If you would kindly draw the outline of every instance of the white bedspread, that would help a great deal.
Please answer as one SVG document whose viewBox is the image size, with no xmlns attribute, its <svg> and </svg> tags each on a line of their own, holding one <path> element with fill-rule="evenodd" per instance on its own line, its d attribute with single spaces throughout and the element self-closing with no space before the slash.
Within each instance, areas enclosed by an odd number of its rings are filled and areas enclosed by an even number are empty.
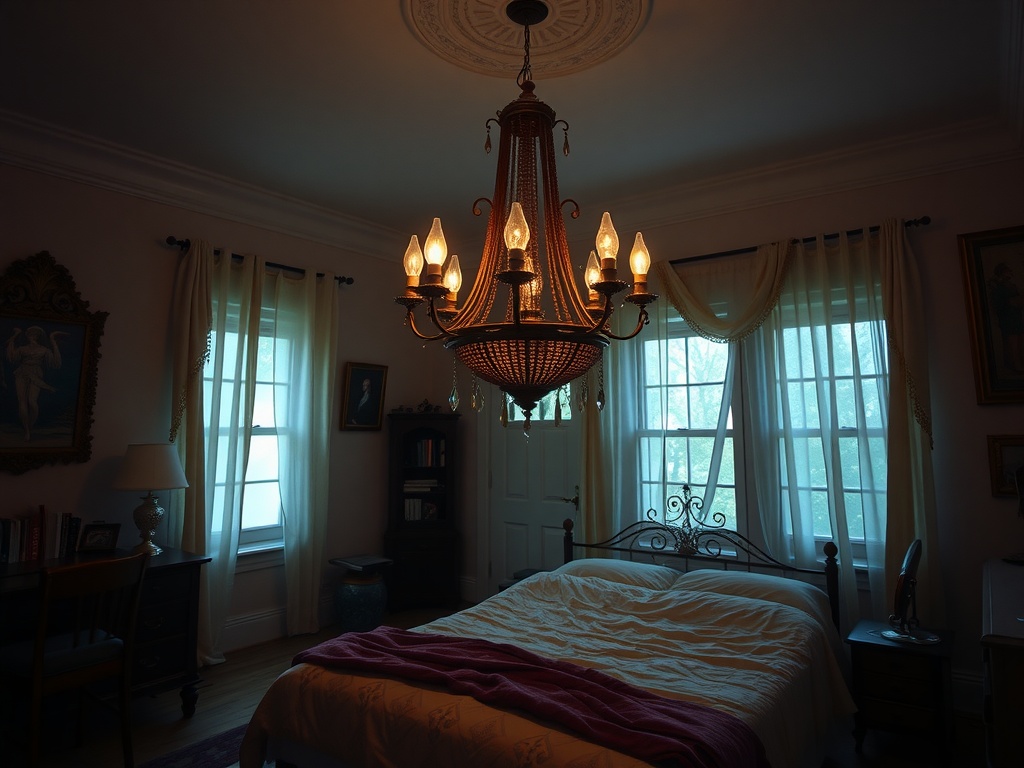
<svg viewBox="0 0 1024 768">
<path fill-rule="evenodd" d="M 756 731 L 774 768 L 820 766 L 826 734 L 837 719 L 854 712 L 837 654 L 841 647 L 823 591 L 801 582 L 738 572 L 696 571 L 686 574 L 665 567 L 617 561 L 589 559 L 572 562 L 553 572 L 537 574 L 472 608 L 420 627 L 421 631 L 516 644 L 541 655 L 599 669 L 632 684 L 675 698 L 701 703 L 736 715 Z M 572 737 L 537 725 L 515 712 L 487 714 L 488 707 L 441 691 L 421 690 L 411 684 L 300 665 L 281 676 L 257 707 L 242 747 L 242 767 L 261 765 L 268 745 L 333 757 L 330 764 L 403 765 L 414 757 L 424 766 L 443 755 L 466 754 L 504 733 L 510 744 L 493 743 L 493 755 L 507 755 L 507 765 L 575 765 L 581 754 L 601 756 L 599 765 L 636 765 L 626 756 L 577 741 L 583 750 L 572 747 Z M 438 728 L 438 712 L 461 719 L 451 727 Z"/>
<path fill-rule="evenodd" d="M 772 765 L 784 768 L 818 760 L 831 724 L 855 710 L 835 651 L 839 646 L 838 634 L 830 622 L 827 599 L 821 590 L 801 582 L 739 572 L 693 571 L 685 575 L 667 567 L 582 559 L 553 572 L 537 574 L 474 608 L 423 626 L 423 631 L 512 643 L 542 655 L 597 668 L 640 687 L 725 710 L 745 720 L 761 738 Z"/>
</svg>

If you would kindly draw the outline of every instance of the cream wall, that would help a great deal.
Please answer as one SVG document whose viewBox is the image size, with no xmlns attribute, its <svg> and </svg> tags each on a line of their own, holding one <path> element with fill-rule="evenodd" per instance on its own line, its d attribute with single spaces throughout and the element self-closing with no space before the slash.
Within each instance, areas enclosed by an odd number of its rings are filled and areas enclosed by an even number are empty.
<svg viewBox="0 0 1024 768">
<path fill-rule="evenodd" d="M 340 359 L 389 365 L 386 408 L 423 400 L 444 403 L 451 385 L 451 358 L 414 340 L 402 324 L 399 310 L 389 299 L 401 286 L 397 265 L 236 223 L 0 165 L 0 266 L 44 249 L 70 269 L 92 309 L 110 312 L 101 348 L 92 458 L 87 464 L 47 467 L 18 476 L 0 475 L 0 512 L 15 513 L 42 503 L 51 508 L 126 523 L 121 536 L 131 536 L 132 496 L 110 490 L 111 477 L 127 443 L 165 438 L 169 397 L 166 384 L 168 314 L 177 251 L 162 244 L 165 236 L 201 237 L 240 252 L 255 251 L 277 261 L 355 276 L 356 284 L 342 288 Z M 961 710 L 980 708 L 981 567 L 985 559 L 1024 549 L 1024 522 L 1016 516 L 1015 501 L 990 496 L 986 434 L 1024 433 L 1024 406 L 978 406 L 975 395 L 957 234 L 1024 224 L 1024 160 L 1014 160 L 858 188 L 642 229 L 654 258 L 686 257 L 878 223 L 882 218 L 931 216 L 932 224 L 909 233 L 922 273 L 930 357 L 939 543 L 947 600 L 946 624 L 957 632 L 953 671 Z M 327 555 L 379 549 L 384 523 L 386 456 L 385 433 L 334 432 L 332 505 Z M 282 620 L 280 567 L 241 573 L 228 638 L 237 646 L 274 633 Z M 464 491 L 464 595 L 476 598 L 476 572 L 487 565 L 475 544 L 478 472 L 474 413 L 461 419 L 468 463 Z M 335 576 L 325 564 L 326 583 Z"/>
<path fill-rule="evenodd" d="M 445 403 L 451 387 L 451 357 L 439 349 L 426 348 L 403 326 L 403 309 L 390 300 L 405 284 L 399 262 L 388 263 L 339 249 L 26 170 L 0 165 L 0 271 L 13 261 L 44 250 L 69 269 L 91 310 L 109 312 L 101 342 L 91 459 L 88 463 L 48 466 L 18 475 L 0 474 L 0 514 L 22 514 L 44 504 L 49 510 L 70 511 L 88 520 L 122 522 L 119 544 L 131 547 L 138 535 L 129 515 L 138 502 L 134 494 L 110 490 L 112 479 L 127 443 L 166 441 L 169 421 L 169 325 L 174 274 L 181 252 L 163 243 L 167 236 L 201 238 L 239 253 L 259 253 L 272 261 L 353 276 L 354 284 L 340 287 L 339 383 L 346 360 L 388 365 L 385 409 L 423 402 Z M 325 561 L 332 556 L 381 550 L 386 500 L 386 433 L 333 430 L 331 505 L 324 568 L 325 583 L 330 586 L 338 575 Z M 225 639 L 228 649 L 283 635 L 283 567 L 261 560 L 241 566 Z M 468 514 L 464 525 L 467 553 L 474 539 L 474 517 Z M 467 481 L 464 510 L 472 509 L 476 485 Z M 473 416 L 462 419 L 464 435 L 472 441 Z M 339 390 L 332 413 L 323 415 L 336 425 L 341 398 Z M 466 555 L 469 592 L 476 559 Z M 330 588 L 322 596 L 325 618 L 330 618 Z M 475 476 L 475 456 L 465 452 L 472 464 L 466 478 Z M 406 242 L 399 240 L 395 247 L 399 255 Z"/>
</svg>

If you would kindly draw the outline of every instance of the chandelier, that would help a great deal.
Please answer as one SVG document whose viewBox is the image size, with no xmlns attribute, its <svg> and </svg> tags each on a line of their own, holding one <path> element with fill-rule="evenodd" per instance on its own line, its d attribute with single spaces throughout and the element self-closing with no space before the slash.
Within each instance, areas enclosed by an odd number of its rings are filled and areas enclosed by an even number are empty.
<svg viewBox="0 0 1024 768">
<path fill-rule="evenodd" d="M 584 274 L 586 298 L 578 290 L 571 263 L 562 210 L 570 206 L 572 219 L 580 216 L 576 201 L 559 198 L 553 133 L 560 125 L 564 134 L 563 153 L 568 154 L 568 123 L 556 119 L 554 110 L 536 97 L 530 63 L 530 26 L 546 19 L 548 7 L 538 0 L 512 0 L 505 9 L 510 20 L 524 27 L 524 62 L 516 81 L 522 93 L 487 123 L 486 152 L 490 152 L 490 124 L 499 125 L 500 140 L 493 198 L 475 200 L 473 214 L 481 215 L 480 202 L 488 203 L 490 211 L 480 265 L 465 304 L 458 308 L 458 293 L 463 283 L 457 254 L 449 257 L 439 217 L 435 219 L 421 249 L 417 235 L 412 235 L 404 257 L 407 290 L 394 300 L 407 308 L 407 323 L 417 338 L 441 341 L 476 377 L 499 387 L 524 413 L 526 430 L 538 400 L 589 371 L 611 341 L 635 337 L 649 321 L 646 306 L 658 297 L 646 290 L 650 255 L 638 231 L 629 260 L 634 284 L 625 301 L 638 307 L 637 326 L 625 335 L 616 335 L 610 328 L 614 296 L 629 286 L 618 278 L 617 259 L 619 240 L 608 212 L 604 212 Z M 426 334 L 417 326 L 414 309 L 423 302 L 433 327 Z M 543 234 L 542 249 L 535 233 Z M 508 295 L 498 302 L 498 290 Z"/>
</svg>

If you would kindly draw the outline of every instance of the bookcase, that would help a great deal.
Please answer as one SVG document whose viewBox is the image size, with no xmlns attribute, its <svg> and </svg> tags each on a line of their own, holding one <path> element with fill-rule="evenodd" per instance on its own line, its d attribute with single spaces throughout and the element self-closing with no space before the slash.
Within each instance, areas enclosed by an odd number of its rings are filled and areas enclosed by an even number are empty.
<svg viewBox="0 0 1024 768">
<path fill-rule="evenodd" d="M 459 414 L 438 412 L 393 412 L 388 415 L 389 464 L 388 521 L 384 541 L 385 554 L 394 561 L 386 573 L 389 608 L 400 610 L 415 607 L 456 606 L 459 600 L 460 538 L 457 525 L 459 509 L 457 504 L 460 462 L 458 432 Z"/>
</svg>

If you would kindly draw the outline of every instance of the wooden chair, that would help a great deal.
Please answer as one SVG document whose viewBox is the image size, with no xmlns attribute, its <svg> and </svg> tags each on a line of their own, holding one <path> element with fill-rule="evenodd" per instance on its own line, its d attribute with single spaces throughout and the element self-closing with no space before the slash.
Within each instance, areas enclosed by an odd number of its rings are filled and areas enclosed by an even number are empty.
<svg viewBox="0 0 1024 768">
<path fill-rule="evenodd" d="M 148 555 L 141 553 L 122 558 L 97 560 L 42 569 L 38 617 L 33 639 L 0 647 L 0 676 L 26 690 L 29 706 L 29 766 L 38 766 L 40 757 L 43 699 L 56 692 L 76 690 L 79 694 L 78 739 L 82 741 L 84 708 L 81 698 L 87 686 L 106 680 L 116 681 L 125 768 L 133 766 L 130 707 L 132 651 L 142 580 Z"/>
</svg>

